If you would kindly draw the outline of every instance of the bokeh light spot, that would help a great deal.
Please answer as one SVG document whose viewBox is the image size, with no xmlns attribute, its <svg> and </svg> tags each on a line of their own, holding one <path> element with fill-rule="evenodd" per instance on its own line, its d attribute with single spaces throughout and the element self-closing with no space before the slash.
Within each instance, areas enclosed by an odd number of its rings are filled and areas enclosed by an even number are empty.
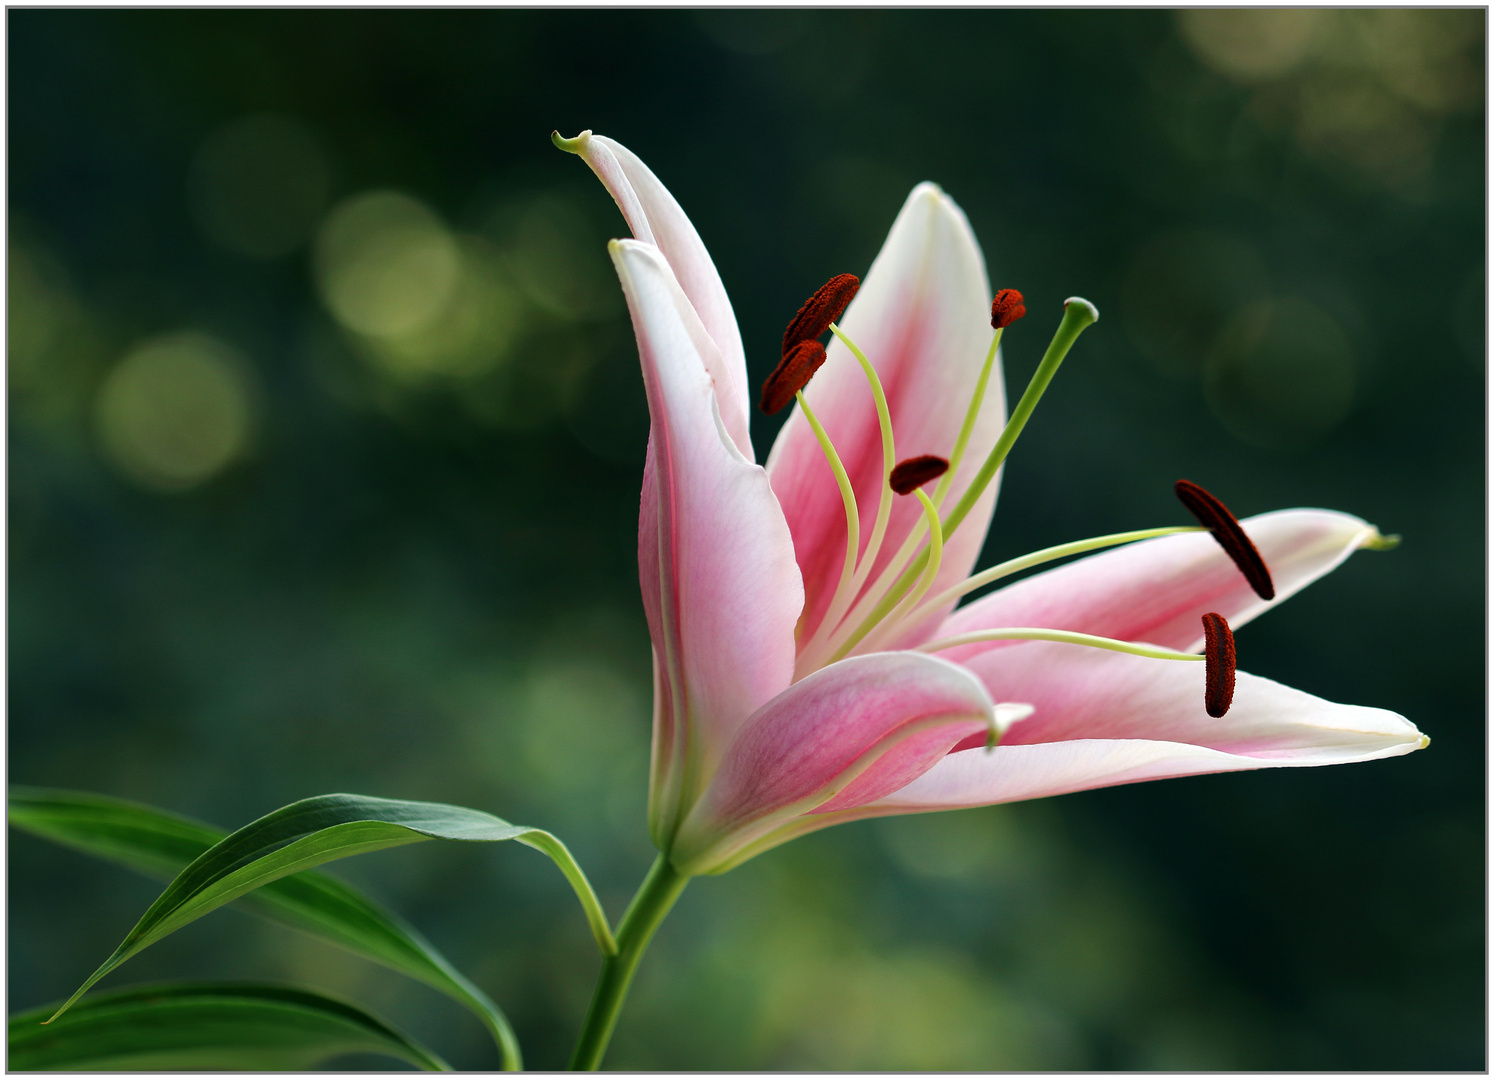
<svg viewBox="0 0 1494 1080">
<path fill-rule="evenodd" d="M 556 195 L 542 195 L 526 203 L 504 208 L 497 216 L 498 231 L 505 236 L 510 269 L 528 299 L 543 311 L 562 320 L 588 320 L 608 315 L 617 309 L 619 292 L 600 238 L 595 235 L 584 218 L 570 202 Z"/>
<path fill-rule="evenodd" d="M 1254 123 L 1291 134 L 1302 149 L 1335 172 L 1346 163 L 1354 173 L 1416 202 L 1433 198 L 1430 182 L 1438 142 L 1444 137 L 1442 114 L 1476 110 L 1482 100 L 1484 15 L 1481 10 L 1375 9 L 1195 9 L 1177 13 L 1180 33 L 1204 67 L 1251 88 L 1246 113 Z"/>
<path fill-rule="evenodd" d="M 217 129 L 203 141 L 191 164 L 188 179 L 189 203 L 198 225 L 209 238 L 227 250 L 249 257 L 267 259 L 285 255 L 299 247 L 311 234 L 329 196 L 330 172 L 326 154 L 316 136 L 294 118 L 273 114 L 257 114 L 238 119 Z"/>
<path fill-rule="evenodd" d="M 361 343 L 363 354 L 385 373 L 401 381 L 415 381 L 438 375 L 473 377 L 488 371 L 504 360 L 523 323 L 523 303 L 506 272 L 498 252 L 480 238 L 463 237 L 458 240 L 459 272 L 437 317 L 407 332 L 367 338 Z"/>
<path fill-rule="evenodd" d="M 1205 369 L 1205 394 L 1212 411 L 1230 432 L 1249 444 L 1292 450 L 1308 444 L 1331 431 L 1343 420 L 1352 405 L 1356 383 L 1356 363 L 1351 343 L 1335 319 L 1316 305 L 1296 297 L 1260 302 L 1241 312 L 1224 332 Z"/>
<path fill-rule="evenodd" d="M 185 490 L 208 480 L 245 452 L 251 430 L 251 394 L 243 363 L 229 346 L 205 334 L 187 331 L 149 339 L 126 355 L 105 378 L 96 397 L 97 436 L 108 459 L 128 478 L 146 488 L 164 491 Z"/>
<path fill-rule="evenodd" d="M 1123 287 L 1123 324 L 1132 344 L 1162 373 L 1176 377 L 1196 377 L 1220 332 L 1238 309 L 1265 297 L 1270 289 L 1267 269 L 1251 244 L 1238 237 L 1209 230 L 1166 233 L 1149 242 L 1130 263 Z"/>
<path fill-rule="evenodd" d="M 609 664 L 577 655 L 567 660 L 538 661 L 529 673 L 523 696 L 522 726 L 525 760 L 542 782 L 567 791 L 600 794 L 622 760 L 641 752 L 633 738 L 646 721 L 649 707 L 638 686 Z"/>
<path fill-rule="evenodd" d="M 316 245 L 316 271 L 322 295 L 336 319 L 349 330 L 376 337 L 394 337 L 419 331 L 441 314 L 456 287 L 460 271 L 460 256 L 455 239 L 433 211 L 412 197 L 392 190 L 379 190 L 350 197 L 335 208 L 320 229 Z"/>
<path fill-rule="evenodd" d="M 7 311 L 7 349 L 8 369 L 12 381 L 24 383 L 29 379 L 57 335 L 63 312 L 64 300 L 54 282 L 47 260 L 13 243 L 8 248 Z"/>
<path fill-rule="evenodd" d="M 1204 63 L 1224 75 L 1244 82 L 1283 75 L 1299 65 L 1309 53 L 1324 13 L 1309 9 L 1240 9 L 1202 8 L 1178 12 L 1178 20 L 1185 40 Z"/>
</svg>

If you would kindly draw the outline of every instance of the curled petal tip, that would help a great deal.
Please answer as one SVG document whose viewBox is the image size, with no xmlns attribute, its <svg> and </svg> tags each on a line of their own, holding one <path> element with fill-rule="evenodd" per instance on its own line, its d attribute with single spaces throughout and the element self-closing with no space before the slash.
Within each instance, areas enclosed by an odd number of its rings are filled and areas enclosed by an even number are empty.
<svg viewBox="0 0 1494 1080">
<path fill-rule="evenodd" d="M 1071 306 L 1077 308 L 1079 314 L 1085 316 L 1083 325 L 1088 325 L 1097 321 L 1099 317 L 1099 312 L 1093 304 L 1084 298 L 1075 296 L 1065 299 L 1064 304 L 1066 313 Z"/>
<path fill-rule="evenodd" d="M 1002 702 L 992 706 L 991 722 L 984 749 L 987 754 L 993 752 L 1002 738 L 1012 725 L 1031 716 L 1036 708 L 1028 703 Z"/>
<path fill-rule="evenodd" d="M 1399 534 L 1383 535 L 1376 529 L 1372 528 L 1370 532 L 1360 544 L 1361 548 L 1378 551 L 1386 551 L 1391 550 L 1399 546 L 1402 539 Z"/>
<path fill-rule="evenodd" d="M 1035 711 L 1035 706 L 1026 703 L 1014 702 L 1001 702 L 994 705 L 994 711 L 997 730 L 1003 733 L 1014 724 L 1030 717 Z"/>
<path fill-rule="evenodd" d="M 1424 734 L 1421 734 L 1417 745 L 1417 749 L 1423 749 L 1430 745 L 1430 738 Z"/>
<path fill-rule="evenodd" d="M 585 143 L 593 133 L 590 129 L 586 129 L 573 138 L 567 139 L 559 135 L 558 130 L 552 131 L 551 140 L 556 147 L 564 151 L 575 154 L 580 154 Z"/>
</svg>

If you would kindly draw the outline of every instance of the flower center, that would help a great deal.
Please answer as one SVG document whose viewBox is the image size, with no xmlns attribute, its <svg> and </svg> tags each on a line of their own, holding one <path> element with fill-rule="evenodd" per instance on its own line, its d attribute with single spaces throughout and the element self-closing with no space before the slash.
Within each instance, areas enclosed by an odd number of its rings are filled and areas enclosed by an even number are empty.
<svg viewBox="0 0 1494 1080">
<path fill-rule="evenodd" d="M 936 579 L 941 549 L 990 484 L 1079 333 L 1098 317 L 1092 305 L 1078 297 L 1066 302 L 1063 320 L 1027 389 L 988 456 L 946 517 L 940 515 L 979 416 L 1004 329 L 1026 313 L 1021 293 L 1008 288 L 998 293 L 992 305 L 993 338 L 945 469 L 931 498 L 918 491 L 928 526 L 913 529 L 873 582 L 867 580 L 879 557 L 894 493 L 906 494 L 922 484 L 901 491 L 903 477 L 921 457 L 898 465 L 886 400 L 875 369 L 862 350 L 834 322 L 827 326 L 859 362 L 872 391 L 883 439 L 884 477 L 873 533 L 864 553 L 859 552 L 859 508 L 833 445 L 799 396 L 803 408 L 841 489 L 848 523 L 848 545 L 842 576 L 825 615 L 807 641 L 801 641 L 795 675 L 800 676 L 852 653 L 888 645 L 902 632 L 931 614 L 919 606 Z"/>
<path fill-rule="evenodd" d="M 1011 574 L 1067 556 L 1171 534 L 1209 530 L 1262 599 L 1273 599 L 1274 587 L 1263 559 L 1235 518 L 1216 497 L 1189 481 L 1178 480 L 1175 493 L 1201 523 L 1116 533 L 1051 547 L 992 567 L 928 597 L 939 572 L 944 545 L 972 509 L 1005 460 L 1074 341 L 1099 315 L 1092 305 L 1078 297 L 1066 300 L 1063 319 L 1034 375 L 985 461 L 946 516 L 940 513 L 979 416 L 1003 331 L 1027 312 L 1021 293 L 1010 288 L 998 291 L 992 305 L 993 338 L 949 458 L 924 453 L 898 463 L 887 400 L 874 365 L 836 323 L 860 285 L 854 276 L 842 273 L 807 300 L 785 332 L 782 361 L 764 383 L 760 408 L 771 413 L 796 399 L 834 475 L 846 512 L 847 543 L 842 572 L 825 614 L 807 641 L 799 642 L 795 679 L 852 653 L 886 648 L 963 596 Z M 838 453 L 802 391 L 827 356 L 818 338 L 828 328 L 847 348 L 862 369 L 872 393 L 882 437 L 884 466 L 877 515 L 865 550 L 861 550 L 860 513 L 855 492 Z M 929 653 L 989 640 L 1044 640 L 1108 649 L 1151 658 L 1206 662 L 1205 704 L 1210 716 L 1223 717 L 1233 698 L 1235 659 L 1233 638 L 1224 617 L 1213 612 L 1203 617 L 1206 645 L 1202 655 L 1050 628 L 1004 627 L 927 642 L 916 648 Z M 925 515 L 875 580 L 867 583 L 885 537 L 894 496 L 911 495 L 920 501 Z M 938 479 L 932 497 L 922 489 Z"/>
</svg>

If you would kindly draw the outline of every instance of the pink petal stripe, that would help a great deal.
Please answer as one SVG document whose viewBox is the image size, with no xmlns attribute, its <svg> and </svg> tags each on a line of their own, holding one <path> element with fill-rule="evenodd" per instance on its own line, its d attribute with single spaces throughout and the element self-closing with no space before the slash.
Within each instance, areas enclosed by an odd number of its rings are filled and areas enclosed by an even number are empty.
<svg viewBox="0 0 1494 1080">
<path fill-rule="evenodd" d="M 1193 651 L 1202 648 L 1201 615 L 1214 610 L 1235 628 L 1278 604 L 1339 565 L 1377 532 L 1357 517 L 1325 510 L 1280 510 L 1246 519 L 1241 524 L 1256 545 L 1272 574 L 1277 595 L 1273 601 L 1262 601 L 1208 533 L 1181 534 L 1137 543 L 1080 559 L 1007 586 L 953 613 L 937 631 L 937 638 L 1011 625 L 1069 630 Z M 1004 642 L 961 647 L 939 654 L 962 663 L 981 653 L 1012 647 Z"/>
<path fill-rule="evenodd" d="M 639 565 L 645 607 L 659 665 L 660 712 L 657 729 L 655 790 L 674 803 L 684 771 L 683 799 L 691 799 L 689 775 L 705 775 L 736 729 L 756 710 L 789 685 L 793 667 L 795 626 L 802 604 L 802 591 L 788 531 L 763 469 L 742 458 L 724 432 L 701 354 L 711 343 L 657 248 L 637 241 L 614 241 L 610 247 L 633 318 L 652 423 L 640 512 Z M 664 807 L 653 816 L 666 836 L 672 829 L 672 811 Z"/>
<path fill-rule="evenodd" d="M 887 394 L 899 459 L 928 454 L 949 457 L 993 334 L 989 321 L 990 292 L 982 255 L 963 213 L 936 185 L 922 183 L 911 193 L 841 326 L 873 362 Z M 843 566 L 846 537 L 842 502 L 829 467 L 801 411 L 796 408 L 778 437 L 766 465 L 775 491 L 786 510 L 806 588 L 806 619 L 799 638 L 806 642 L 824 615 Z M 838 451 L 857 494 L 864 544 L 872 531 L 883 479 L 882 443 L 872 396 L 859 365 L 844 346 L 832 339 L 827 360 L 805 393 Z M 967 486 L 1001 431 L 1006 416 L 999 366 L 992 376 L 981 416 L 951 490 L 946 510 Z M 994 483 L 944 552 L 944 568 L 934 589 L 942 589 L 966 576 L 978 555 L 995 500 Z M 878 568 L 889 560 L 923 516 L 916 499 L 897 498 Z"/>
<path fill-rule="evenodd" d="M 1387 710 L 1333 703 L 1249 673 L 1238 672 L 1235 704 L 1224 718 L 1212 719 L 1203 711 L 1203 664 L 1157 660 L 1051 643 L 1031 643 L 979 657 L 978 672 L 996 694 L 1017 696 L 1036 705 L 1036 714 L 1011 728 L 995 752 L 974 748 L 953 753 L 918 779 L 869 809 L 879 814 L 991 804 L 1166 777 L 1263 768 L 1341 764 L 1402 755 L 1426 745 L 1426 740 L 1407 719 Z"/>
<path fill-rule="evenodd" d="M 671 857 L 678 869 L 699 873 L 790 818 L 819 807 L 878 798 L 897 789 L 942 758 L 963 737 L 986 730 L 993 706 L 979 682 L 959 666 L 918 653 L 884 653 L 851 658 L 811 674 L 771 701 L 747 722 L 723 759 L 715 776 L 677 835 Z"/>
<path fill-rule="evenodd" d="M 1383 710 L 1334 704 L 1263 678 L 1239 671 L 1233 708 L 1222 719 L 1209 717 L 1204 706 L 1205 666 L 1202 662 L 1159 660 L 1069 644 L 1030 642 L 976 656 L 964 664 L 983 681 L 993 697 L 1030 702 L 1036 713 L 1008 731 L 1001 745 L 1021 745 L 1083 739 L 1138 739 L 1185 743 L 1252 758 L 1294 758 L 1354 760 L 1363 749 L 1416 741 L 1421 735 L 1404 718 Z"/>
<path fill-rule="evenodd" d="M 751 403 L 742 342 L 729 298 L 702 240 L 674 197 L 637 156 L 612 139 L 592 134 L 581 139 L 579 153 L 612 194 L 635 238 L 659 248 L 718 350 L 703 357 L 715 385 L 723 423 L 740 453 L 750 461 L 755 457 L 748 431 Z"/>
<path fill-rule="evenodd" d="M 899 792 L 863 809 L 857 818 L 988 805 L 1157 779 L 1265 768 L 1341 764 L 1403 755 L 1418 748 L 1417 743 L 1388 743 L 1339 756 L 1271 758 L 1237 755 L 1202 747 L 1168 741 L 1091 739 L 1029 745 L 1000 746 L 989 756 L 982 748 L 956 752 Z"/>
</svg>

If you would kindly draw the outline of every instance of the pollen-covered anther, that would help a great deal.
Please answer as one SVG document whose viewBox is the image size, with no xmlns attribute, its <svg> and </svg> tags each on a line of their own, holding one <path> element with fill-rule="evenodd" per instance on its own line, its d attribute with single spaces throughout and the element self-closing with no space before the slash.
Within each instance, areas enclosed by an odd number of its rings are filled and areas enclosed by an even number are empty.
<svg viewBox="0 0 1494 1080">
<path fill-rule="evenodd" d="M 889 484 L 892 490 L 899 495 L 907 495 L 927 483 L 941 476 L 948 470 L 949 462 L 945 459 L 932 455 L 923 455 L 905 460 L 894 467 L 889 475 Z"/>
<path fill-rule="evenodd" d="M 1231 705 L 1235 686 L 1236 650 L 1232 632 L 1225 619 L 1217 613 L 1208 613 L 1201 616 L 1206 641 L 1204 651 L 1206 671 L 1205 706 L 1210 717 L 1221 718 L 1227 713 Z"/>
<path fill-rule="evenodd" d="M 832 323 L 839 319 L 859 289 L 859 278 L 847 272 L 836 276 L 819 289 L 805 302 L 787 328 L 783 337 L 782 352 L 785 357 L 801 342 L 819 339 Z"/>
<path fill-rule="evenodd" d="M 759 406 L 763 412 L 772 415 L 794 400 L 796 394 L 803 389 L 826 359 L 826 350 L 817 340 L 809 339 L 800 342 L 784 356 L 775 369 L 763 383 Z"/>
<path fill-rule="evenodd" d="M 1275 592 L 1270 573 L 1258 550 L 1230 511 L 1214 496 L 1202 487 L 1189 481 L 1180 479 L 1175 484 L 1175 491 L 1179 499 L 1203 526 L 1208 529 L 1260 598 L 1268 601 L 1274 599 Z"/>
<path fill-rule="evenodd" d="M 993 329 L 1002 329 L 1026 315 L 1023 295 L 1015 289 L 1003 289 L 996 294 L 991 307 L 991 320 Z"/>
</svg>

